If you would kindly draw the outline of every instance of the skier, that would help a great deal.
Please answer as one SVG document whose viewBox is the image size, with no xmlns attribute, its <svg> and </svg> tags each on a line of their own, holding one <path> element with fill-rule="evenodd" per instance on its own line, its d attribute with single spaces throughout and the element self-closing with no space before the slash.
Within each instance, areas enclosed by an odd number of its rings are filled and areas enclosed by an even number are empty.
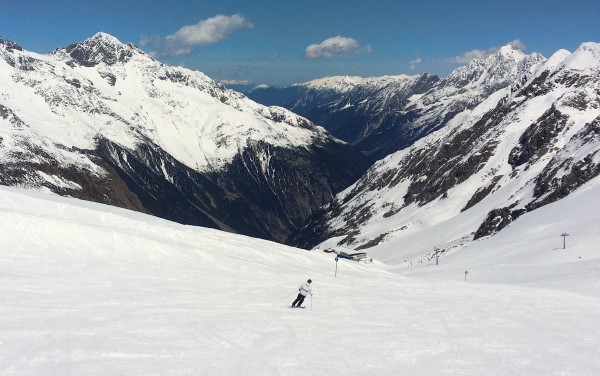
<svg viewBox="0 0 600 376">
<path fill-rule="evenodd" d="M 300 308 L 307 294 L 310 294 L 312 297 L 311 284 L 312 283 L 311 279 L 308 279 L 306 283 L 301 284 L 299 288 L 299 292 L 297 297 L 292 304 L 291 308 Z"/>
</svg>

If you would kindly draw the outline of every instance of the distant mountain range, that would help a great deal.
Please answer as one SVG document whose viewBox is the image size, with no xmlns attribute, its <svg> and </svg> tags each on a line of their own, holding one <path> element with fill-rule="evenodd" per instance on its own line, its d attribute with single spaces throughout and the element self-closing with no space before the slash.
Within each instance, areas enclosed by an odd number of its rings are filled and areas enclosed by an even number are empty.
<svg viewBox="0 0 600 376">
<path fill-rule="evenodd" d="M 227 89 L 201 73 L 162 64 L 131 44 L 124 44 L 108 34 L 99 33 L 90 38 L 43 55 L 26 51 L 12 41 L 0 40 L 0 184 L 37 189 L 142 211 L 182 223 L 211 227 L 282 242 L 305 221 L 310 214 L 331 200 L 335 194 L 357 180 L 369 166 L 365 157 L 347 144 L 336 139 L 306 119 L 281 108 L 271 108 L 255 103 L 243 95 Z"/>
<path fill-rule="evenodd" d="M 536 53 L 527 55 L 507 46 L 485 60 L 475 60 L 444 78 L 427 74 L 375 77 L 329 77 L 282 89 L 260 87 L 245 95 L 228 89 L 199 72 L 164 65 L 131 44 L 124 44 L 108 34 L 99 33 L 88 39 L 43 55 L 25 51 L 15 42 L 0 40 L 0 184 L 40 190 L 133 209 L 183 223 L 204 226 L 302 246 L 342 246 L 359 249 L 430 234 L 433 228 L 452 228 L 440 243 L 440 249 L 494 234 L 525 213 L 562 198 L 600 174 L 600 44 L 585 43 L 573 53 L 561 49 L 548 59 Z"/>
<path fill-rule="evenodd" d="M 248 96 L 260 103 L 285 107 L 324 127 L 337 137 L 356 146 L 374 161 L 411 145 L 417 140 L 444 126 L 458 113 L 474 108 L 491 94 L 501 89 L 522 83 L 545 59 L 538 53 L 527 55 L 506 45 L 497 53 L 485 60 L 473 60 L 469 65 L 456 69 L 448 77 L 441 79 L 435 75 L 425 74 L 413 76 L 402 75 L 367 78 L 343 76 L 324 78 L 285 88 L 259 87 L 251 91 Z"/>
<path fill-rule="evenodd" d="M 375 163 L 359 181 L 339 195 L 312 217 L 308 224 L 295 235 L 295 243 L 308 248 L 323 242 L 322 246 L 343 246 L 356 249 L 369 248 L 388 241 L 413 240 L 431 235 L 435 228 L 448 230 L 439 246 L 440 250 L 494 234 L 522 215 L 566 196 L 600 174 L 600 44 L 584 43 L 573 53 L 561 49 L 547 60 L 538 54 L 526 55 L 506 47 L 486 60 L 476 60 L 433 84 L 433 88 L 422 94 L 412 94 L 401 107 L 414 114 L 411 121 L 401 121 L 397 126 L 404 129 L 414 129 L 414 135 L 427 134 L 405 148 Z M 337 93 L 359 91 L 353 83 L 348 91 L 338 85 Z M 376 107 L 382 104 L 374 99 L 370 106 Z M 317 85 L 305 85 L 309 93 Z"/>
</svg>

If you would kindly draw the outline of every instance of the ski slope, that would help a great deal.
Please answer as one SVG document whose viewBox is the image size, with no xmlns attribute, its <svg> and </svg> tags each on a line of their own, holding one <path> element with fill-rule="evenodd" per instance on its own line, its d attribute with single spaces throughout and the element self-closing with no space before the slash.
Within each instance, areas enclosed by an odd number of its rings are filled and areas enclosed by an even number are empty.
<svg viewBox="0 0 600 376">
<path fill-rule="evenodd" d="M 600 188 L 600 178 L 596 178 L 565 198 L 526 214 L 492 237 L 472 242 L 468 239 L 450 242 L 457 230 L 468 221 L 468 217 L 456 218 L 430 226 L 422 232 L 412 236 L 382 244 L 369 250 L 370 255 L 395 267 L 396 271 L 404 275 L 432 280 L 464 280 L 464 272 L 468 271 L 467 279 L 472 282 L 483 283 L 496 283 L 558 289 L 590 296 L 600 299 L 600 218 L 600 203 L 598 199 Z M 441 250 L 438 260 L 439 265 L 435 265 L 435 247 Z M 569 234 L 563 240 L 562 234 Z"/>
<path fill-rule="evenodd" d="M 207 229 L 185 226 L 113 207 L 0 186 L 0 375 L 453 375 L 600 375 L 600 297 L 544 287 L 542 282 L 535 286 L 465 282 L 460 278 L 432 277 L 413 268 L 418 278 L 398 274 L 398 266 L 340 261 L 334 278 L 335 262 L 330 253 L 302 251 L 273 243 Z M 314 296 L 305 300 L 305 310 L 288 308 L 300 283 L 311 277 Z M 598 288 L 597 281 L 591 280 L 588 287 Z"/>
</svg>

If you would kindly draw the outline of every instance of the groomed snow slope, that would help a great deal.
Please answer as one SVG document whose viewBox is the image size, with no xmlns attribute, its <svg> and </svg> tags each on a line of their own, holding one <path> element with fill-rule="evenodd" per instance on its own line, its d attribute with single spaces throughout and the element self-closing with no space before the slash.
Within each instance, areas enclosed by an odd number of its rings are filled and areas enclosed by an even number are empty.
<svg viewBox="0 0 600 376">
<path fill-rule="evenodd" d="M 415 279 L 393 274 L 386 265 L 339 262 L 338 276 L 334 277 L 335 262 L 330 254 L 302 251 L 272 243 L 210 230 L 179 225 L 148 216 L 93 203 L 0 187 L 0 367 L 0 375 L 459 375 L 600 375 L 600 362 L 597 353 L 600 343 L 600 301 L 596 297 L 543 288 Z M 307 309 L 288 309 L 298 285 L 308 277 L 314 280 L 314 298 L 306 301 Z"/>
</svg>

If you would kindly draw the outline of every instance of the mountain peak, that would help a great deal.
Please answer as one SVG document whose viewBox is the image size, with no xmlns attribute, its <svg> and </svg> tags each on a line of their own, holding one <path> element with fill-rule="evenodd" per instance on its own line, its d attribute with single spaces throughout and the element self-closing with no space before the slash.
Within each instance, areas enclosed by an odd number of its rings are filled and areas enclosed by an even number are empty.
<svg viewBox="0 0 600 376">
<path fill-rule="evenodd" d="M 5 49 L 10 52 L 13 50 L 17 50 L 22 51 L 22 50 L 21 46 L 16 43 L 9 40 L 6 40 L 1 37 L 0 38 L 0 45 L 4 46 Z"/>
<path fill-rule="evenodd" d="M 86 40 L 88 40 L 99 41 L 110 44 L 125 45 L 117 39 L 117 38 L 110 34 L 103 32 L 97 32 L 96 34 Z"/>
<path fill-rule="evenodd" d="M 65 52 L 70 58 L 70 63 L 90 67 L 103 63 L 107 65 L 114 65 L 118 63 L 126 63 L 133 55 L 137 49 L 131 44 L 126 45 L 121 42 L 115 37 L 109 34 L 102 32 L 98 32 L 93 36 L 81 42 L 72 44 L 61 50 Z"/>
<path fill-rule="evenodd" d="M 588 42 L 581 44 L 579 48 L 564 60 L 564 68 L 572 70 L 583 71 L 597 71 L 600 67 L 600 43 Z"/>
<path fill-rule="evenodd" d="M 586 50 L 589 51 L 593 51 L 597 53 L 599 53 L 600 51 L 600 43 L 592 42 L 584 42 L 586 43 L 582 43 L 578 49 Z"/>
<path fill-rule="evenodd" d="M 517 49 L 516 49 L 510 45 L 506 45 L 501 47 L 498 51 L 487 59 L 487 61 L 494 62 L 502 60 L 510 60 L 518 62 L 529 56 Z"/>
<path fill-rule="evenodd" d="M 498 51 L 501 54 L 509 54 L 516 50 L 509 44 L 501 47 Z"/>
<path fill-rule="evenodd" d="M 497 89 L 501 86 L 507 86 L 517 68 L 518 64 L 530 56 L 514 48 L 510 45 L 505 45 L 500 48 L 494 53 L 488 56 L 484 59 L 473 59 L 468 65 L 460 67 L 451 72 L 444 81 L 447 83 L 459 87 L 465 86 L 469 84 L 480 84 L 482 79 L 486 81 L 490 80 L 494 81 L 494 88 Z M 498 85 L 501 81 L 503 83 Z"/>
</svg>

